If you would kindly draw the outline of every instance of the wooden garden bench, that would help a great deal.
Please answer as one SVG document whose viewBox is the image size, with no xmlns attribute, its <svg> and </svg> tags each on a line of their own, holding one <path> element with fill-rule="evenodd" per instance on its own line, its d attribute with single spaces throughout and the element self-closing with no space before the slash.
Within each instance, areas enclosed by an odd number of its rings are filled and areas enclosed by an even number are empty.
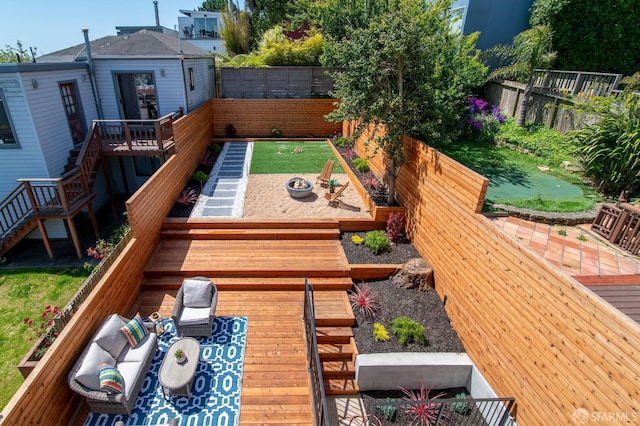
<svg viewBox="0 0 640 426">
<path fill-rule="evenodd" d="M 325 196 L 329 201 L 328 205 L 334 207 L 336 207 L 340 202 L 339 198 L 343 191 L 348 187 L 349 183 L 348 180 L 344 185 L 339 188 L 335 193 L 326 193 Z"/>
<path fill-rule="evenodd" d="M 317 177 L 316 183 L 320 182 L 321 184 L 326 185 L 329 180 L 330 180 L 332 172 L 334 165 L 334 160 L 327 160 L 321 172 Z"/>
</svg>

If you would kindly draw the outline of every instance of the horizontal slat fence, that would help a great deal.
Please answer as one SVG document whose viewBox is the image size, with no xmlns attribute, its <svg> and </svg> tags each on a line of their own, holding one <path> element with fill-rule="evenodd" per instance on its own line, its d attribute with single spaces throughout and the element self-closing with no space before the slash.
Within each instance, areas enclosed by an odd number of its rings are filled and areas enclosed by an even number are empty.
<svg viewBox="0 0 640 426">
<path fill-rule="evenodd" d="M 67 425 L 80 401 L 80 397 L 69 389 L 67 375 L 88 341 L 106 317 L 113 312 L 124 314 L 129 312 L 138 294 L 143 277 L 143 268 L 155 248 L 163 221 L 190 173 L 194 170 L 212 137 L 211 104 L 207 102 L 197 110 L 175 122 L 176 153 L 127 203 L 128 216 L 132 227 L 133 237 L 124 250 L 97 285 L 95 289 L 73 317 L 51 347 L 2 412 L 1 425 Z"/>
<path fill-rule="evenodd" d="M 333 110 L 335 100 L 331 99 L 213 99 L 213 117 L 214 133 L 216 137 L 223 137 L 228 136 L 225 130 L 229 123 L 235 128 L 237 137 L 271 137 L 272 128 L 280 130 L 282 137 L 290 138 L 301 137 L 326 137 L 342 129 L 341 123 L 331 123 L 323 117 Z"/>
<path fill-rule="evenodd" d="M 470 356 L 499 396 L 516 397 L 518 423 L 524 425 L 557 424 L 573 424 L 573 412 L 581 407 L 596 416 L 608 413 L 630 418 L 640 410 L 640 327 L 580 284 L 557 270 L 498 229 L 476 210 L 470 198 L 475 184 L 475 193 L 482 196 L 484 184 L 474 173 L 460 166 L 423 144 L 414 141 L 408 145 L 410 163 L 404 166 L 398 178 L 398 198 L 406 210 L 409 236 L 419 252 L 433 265 L 437 289 L 442 299 L 447 298 L 446 309 Z M 467 195 L 460 195 L 460 188 L 467 188 Z"/>
<path fill-rule="evenodd" d="M 292 67 L 277 66 L 273 67 L 237 67 L 220 67 L 220 92 L 222 98 L 241 98 L 252 99 L 267 98 L 271 99 L 302 98 L 310 98 L 327 97 L 329 92 L 333 87 L 333 79 L 328 73 L 336 70 L 331 68 L 296 66 Z"/>
</svg>

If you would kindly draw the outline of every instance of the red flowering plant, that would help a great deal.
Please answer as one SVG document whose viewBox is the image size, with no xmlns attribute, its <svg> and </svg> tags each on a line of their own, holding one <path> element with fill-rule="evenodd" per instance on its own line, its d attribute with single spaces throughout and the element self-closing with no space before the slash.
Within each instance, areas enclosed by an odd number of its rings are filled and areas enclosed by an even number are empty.
<svg viewBox="0 0 640 426">
<path fill-rule="evenodd" d="M 33 335 L 29 336 L 29 341 L 33 341 L 34 337 L 38 339 L 42 338 L 42 343 L 38 349 L 34 353 L 34 357 L 37 361 L 42 358 L 48 349 L 53 343 L 58 336 L 58 334 L 55 329 L 54 320 L 59 311 L 58 307 L 47 305 L 41 314 L 40 317 L 34 320 L 28 317 L 24 318 L 23 323 L 27 325 Z"/>
</svg>

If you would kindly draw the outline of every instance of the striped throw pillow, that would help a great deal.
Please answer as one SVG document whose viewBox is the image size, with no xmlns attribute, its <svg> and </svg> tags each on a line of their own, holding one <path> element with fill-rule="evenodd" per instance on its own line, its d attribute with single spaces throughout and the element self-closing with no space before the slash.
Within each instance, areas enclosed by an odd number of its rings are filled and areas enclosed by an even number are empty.
<svg viewBox="0 0 640 426">
<path fill-rule="evenodd" d="M 99 377 L 100 381 L 100 388 L 104 391 L 110 394 L 119 394 L 123 393 L 124 387 L 124 382 L 123 378 L 121 374 L 116 368 L 109 365 L 103 362 L 101 365 Z"/>
<path fill-rule="evenodd" d="M 127 338 L 131 346 L 131 347 L 135 347 L 147 336 L 148 332 L 140 316 L 136 315 L 131 321 L 121 328 L 122 331 Z"/>
</svg>

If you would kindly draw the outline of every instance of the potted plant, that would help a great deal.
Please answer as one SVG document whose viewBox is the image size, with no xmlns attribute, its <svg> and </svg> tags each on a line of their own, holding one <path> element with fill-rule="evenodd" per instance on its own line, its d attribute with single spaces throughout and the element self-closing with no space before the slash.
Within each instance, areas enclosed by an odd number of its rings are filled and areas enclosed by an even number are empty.
<svg viewBox="0 0 640 426">
<path fill-rule="evenodd" d="M 330 193 L 334 193 L 335 189 L 335 188 L 338 184 L 338 183 L 337 179 L 333 178 L 332 178 L 327 181 L 327 185 L 329 189 Z"/>
<path fill-rule="evenodd" d="M 177 362 L 181 364 L 182 363 L 186 360 L 186 356 L 185 352 L 181 349 L 177 349 L 174 354 L 175 357 Z"/>
</svg>

